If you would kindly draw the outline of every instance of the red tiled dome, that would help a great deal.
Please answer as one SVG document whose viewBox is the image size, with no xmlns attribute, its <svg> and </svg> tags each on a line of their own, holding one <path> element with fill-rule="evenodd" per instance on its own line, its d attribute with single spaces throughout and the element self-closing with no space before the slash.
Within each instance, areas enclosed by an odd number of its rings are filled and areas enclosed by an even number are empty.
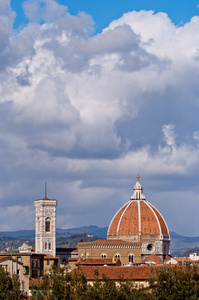
<svg viewBox="0 0 199 300">
<path fill-rule="evenodd" d="M 166 223 L 164 219 L 157 209 L 151 204 L 145 200 L 143 193 L 143 189 L 139 181 L 139 175 L 138 179 L 134 188 L 134 193 L 129 202 L 127 203 L 116 213 L 111 222 L 108 229 L 107 238 L 115 237 L 120 238 L 124 238 L 121 236 L 140 235 L 169 235 L 169 231 Z"/>
</svg>

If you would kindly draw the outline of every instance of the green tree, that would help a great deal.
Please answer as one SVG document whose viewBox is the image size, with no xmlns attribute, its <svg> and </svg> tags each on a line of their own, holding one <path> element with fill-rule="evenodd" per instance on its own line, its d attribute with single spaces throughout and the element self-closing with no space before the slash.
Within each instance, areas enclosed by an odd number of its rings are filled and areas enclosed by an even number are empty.
<svg viewBox="0 0 199 300">
<path fill-rule="evenodd" d="M 53 267 L 52 272 L 51 278 L 52 282 L 51 287 L 51 293 L 49 299 L 56 300 L 63 300 L 67 299 L 68 300 L 73 299 L 72 296 L 71 281 L 71 277 L 70 273 L 68 273 L 66 269 L 61 267 L 58 265 L 57 267 Z"/>
<path fill-rule="evenodd" d="M 15 300 L 22 299 L 23 295 L 20 289 L 20 283 L 19 278 L 18 276 L 14 274 L 12 278 L 10 277 L 9 273 L 5 271 L 1 266 L 0 269 L 0 300 Z"/>
<path fill-rule="evenodd" d="M 158 275 L 152 279 L 150 283 L 150 286 L 152 290 L 151 294 L 153 299 L 164 300 L 166 299 L 171 300 L 182 300 L 180 299 L 186 300 L 199 299 L 199 275 L 197 266 L 193 266 L 187 265 L 188 266 L 163 267 L 158 270 L 154 268 L 154 272 Z"/>
<path fill-rule="evenodd" d="M 32 295 L 36 296 L 35 298 L 39 300 L 45 299 L 45 297 L 50 300 L 63 300 L 67 299 L 68 300 L 73 299 L 72 296 L 70 280 L 71 282 L 71 275 L 67 272 L 65 268 L 63 268 L 58 265 L 57 267 L 54 266 L 48 273 L 44 274 L 43 275 L 41 280 L 37 280 L 35 284 L 31 286 L 31 289 Z"/>
</svg>

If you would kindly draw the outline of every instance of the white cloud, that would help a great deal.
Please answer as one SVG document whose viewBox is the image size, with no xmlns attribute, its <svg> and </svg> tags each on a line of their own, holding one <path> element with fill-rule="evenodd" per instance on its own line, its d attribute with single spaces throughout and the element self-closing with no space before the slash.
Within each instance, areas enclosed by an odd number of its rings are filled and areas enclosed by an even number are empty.
<svg viewBox="0 0 199 300">
<path fill-rule="evenodd" d="M 63 5 L 58 4 L 56 1 L 52 0 L 29 0 L 25 2 L 24 1 L 23 7 L 27 18 L 31 21 L 38 21 L 42 20 L 45 22 L 53 21 L 58 18 L 62 17 L 67 11 L 67 7 Z"/>
<path fill-rule="evenodd" d="M 173 147 L 171 148 L 175 147 L 175 140 L 174 129 L 174 125 L 170 124 L 166 124 L 168 125 L 164 125 L 163 128 L 163 132 L 165 136 L 166 143 L 167 145 Z"/>
<path fill-rule="evenodd" d="M 0 14 L 6 17 L 0 20 L 2 46 L 0 82 L 0 117 L 1 165 L 0 186 L 2 205 L 6 214 L 13 206 L 13 214 L 19 202 L 31 206 L 35 198 L 40 198 L 38 186 L 47 180 L 50 184 L 53 197 L 58 199 L 61 209 L 57 211 L 60 215 L 59 226 L 67 226 L 84 225 L 82 211 L 87 214 L 85 222 L 107 226 L 116 207 L 111 204 L 115 201 L 117 208 L 130 198 L 135 177 L 139 171 L 145 183 L 149 182 L 164 193 L 171 185 L 171 177 L 180 183 L 174 189 L 184 188 L 184 177 L 192 184 L 187 186 L 186 194 L 193 185 L 193 176 L 197 177 L 199 156 L 198 139 L 198 102 L 199 90 L 198 86 L 199 66 L 198 62 L 199 44 L 198 39 L 199 31 L 198 27 L 199 17 L 194 17 L 189 23 L 177 28 L 164 12 L 156 14 L 152 11 L 130 12 L 115 20 L 100 34 L 92 35 L 94 23 L 91 16 L 84 13 L 73 16 L 68 12 L 67 7 L 50 0 L 41 1 L 26 1 L 24 6 L 27 17 L 32 22 L 17 32 L 12 32 L 14 14 L 9 5 L 9 1 L 0 1 Z M 154 202 L 161 195 L 154 193 Z M 103 213 L 105 204 L 110 209 Z M 17 223 L 20 228 L 20 219 Z"/>
<path fill-rule="evenodd" d="M 1 222 L 0 226 L 0 230 L 3 231 L 8 231 L 12 228 L 13 232 L 16 229 L 22 227 L 22 221 L 25 225 L 24 229 L 28 230 L 29 229 L 33 229 L 32 225 L 34 221 L 34 210 L 32 206 L 28 206 L 12 205 L 14 206 L 9 206 L 5 208 L 1 208 L 0 215 Z"/>
</svg>

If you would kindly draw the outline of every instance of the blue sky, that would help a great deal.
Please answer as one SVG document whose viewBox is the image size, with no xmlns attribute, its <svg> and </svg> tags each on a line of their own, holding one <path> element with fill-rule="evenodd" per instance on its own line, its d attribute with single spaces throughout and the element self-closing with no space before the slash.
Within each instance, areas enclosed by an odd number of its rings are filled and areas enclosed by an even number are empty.
<svg viewBox="0 0 199 300">
<path fill-rule="evenodd" d="M 1 203 L 0 220 L 0 230 L 29 229 L 34 228 L 34 200 L 44 196 L 44 183 L 48 182 L 48 196 L 58 200 L 57 226 L 63 228 L 90 225 L 107 226 L 115 213 L 132 195 L 137 173 L 139 173 L 145 196 L 164 216 L 170 229 L 184 235 L 199 236 L 199 170 L 199 124 L 198 120 L 199 108 L 199 16 L 198 1 L 113 1 L 68 1 L 40 0 L 16 1 L 0 0 L 0 171 L 0 197 Z"/>
<path fill-rule="evenodd" d="M 162 0 L 126 0 L 122 1 L 118 0 L 113 1 L 109 0 L 92 1 L 92 0 L 83 1 L 79 0 L 59 0 L 58 3 L 67 6 L 70 13 L 76 15 L 80 11 L 84 11 L 92 16 L 95 22 L 95 26 L 96 32 L 99 32 L 111 22 L 111 21 L 120 17 L 126 12 L 134 10 L 138 11 L 143 10 L 152 10 L 156 13 L 159 12 L 163 12 L 167 13 L 170 19 L 177 25 L 181 25 L 187 22 L 189 22 L 192 17 L 199 14 L 198 4 L 198 0 L 166 0 L 168 1 Z M 22 7 L 24 1 L 22 0 L 14 1 L 16 0 L 11 0 L 11 7 L 15 10 L 17 14 L 14 26 L 17 28 L 22 24 L 26 24 L 28 21 L 25 16 Z"/>
</svg>

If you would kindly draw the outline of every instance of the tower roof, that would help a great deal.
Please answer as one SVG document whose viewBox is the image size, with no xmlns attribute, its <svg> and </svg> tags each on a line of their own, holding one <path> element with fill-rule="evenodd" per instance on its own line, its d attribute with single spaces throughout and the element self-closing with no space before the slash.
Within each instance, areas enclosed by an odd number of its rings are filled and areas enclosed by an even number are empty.
<svg viewBox="0 0 199 300">
<path fill-rule="evenodd" d="M 169 235 L 169 231 L 166 223 L 164 219 L 158 210 L 151 204 L 145 200 L 145 196 L 143 194 L 143 188 L 139 180 L 139 176 L 137 176 L 137 181 L 134 187 L 134 192 L 129 202 L 128 202 L 121 208 L 118 211 L 113 218 L 110 224 L 108 229 L 107 238 L 113 238 L 113 237 L 122 239 L 124 236 L 137 235 L 158 235 L 162 234 L 165 235 Z"/>
</svg>

